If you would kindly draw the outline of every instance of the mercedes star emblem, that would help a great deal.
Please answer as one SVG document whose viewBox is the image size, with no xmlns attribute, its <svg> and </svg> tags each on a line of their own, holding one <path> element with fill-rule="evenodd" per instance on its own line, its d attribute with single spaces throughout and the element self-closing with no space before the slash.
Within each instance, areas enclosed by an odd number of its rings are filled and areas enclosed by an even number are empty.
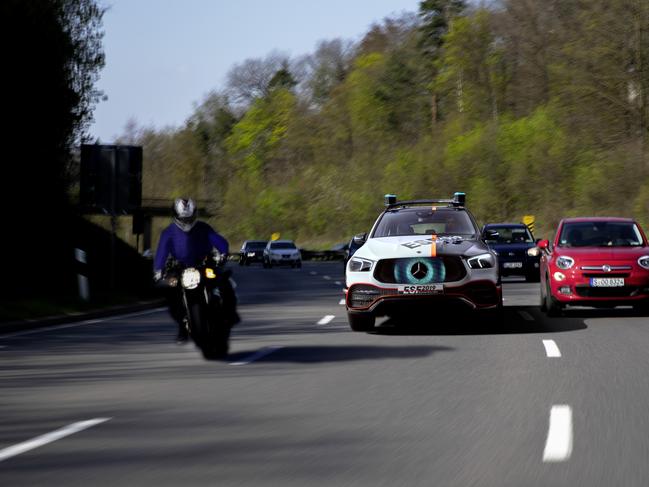
<svg viewBox="0 0 649 487">
<path fill-rule="evenodd" d="M 410 269 L 412 276 L 419 280 L 423 279 L 426 275 L 427 275 L 428 271 L 427 267 L 420 262 L 416 262 Z"/>
</svg>

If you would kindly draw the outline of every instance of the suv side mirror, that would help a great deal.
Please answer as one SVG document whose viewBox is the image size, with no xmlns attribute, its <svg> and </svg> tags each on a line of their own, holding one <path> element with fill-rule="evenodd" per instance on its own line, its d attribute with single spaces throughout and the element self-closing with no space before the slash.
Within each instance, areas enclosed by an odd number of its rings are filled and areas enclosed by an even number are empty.
<svg viewBox="0 0 649 487">
<path fill-rule="evenodd" d="M 355 243 L 360 246 L 361 245 L 362 245 L 366 242 L 367 238 L 367 233 L 361 233 L 359 234 L 358 234 L 353 237 L 354 243 Z"/>
</svg>

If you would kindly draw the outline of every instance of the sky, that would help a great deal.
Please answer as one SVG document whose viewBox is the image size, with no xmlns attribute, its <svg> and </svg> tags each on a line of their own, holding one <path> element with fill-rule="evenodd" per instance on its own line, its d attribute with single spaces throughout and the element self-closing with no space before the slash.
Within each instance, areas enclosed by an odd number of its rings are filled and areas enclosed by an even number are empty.
<svg viewBox="0 0 649 487">
<path fill-rule="evenodd" d="M 232 66 L 249 58 L 262 58 L 274 50 L 295 57 L 314 52 L 318 40 L 338 38 L 359 40 L 373 23 L 393 14 L 417 11 L 419 0 L 141 0 L 99 0 L 108 10 L 104 17 L 104 45 L 106 63 L 97 86 L 108 99 L 99 103 L 94 112 L 95 121 L 89 130 L 93 140 L 98 137 L 102 143 L 111 143 L 122 133 L 127 122 L 134 119 L 139 126 L 162 128 L 182 125 L 194 108 L 210 91 L 224 87 L 227 73 Z"/>
</svg>

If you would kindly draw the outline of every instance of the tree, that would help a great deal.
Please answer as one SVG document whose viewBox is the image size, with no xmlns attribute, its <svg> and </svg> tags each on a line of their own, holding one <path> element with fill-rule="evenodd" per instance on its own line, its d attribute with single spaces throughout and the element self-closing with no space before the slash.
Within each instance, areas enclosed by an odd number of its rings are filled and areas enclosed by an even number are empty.
<svg viewBox="0 0 649 487">
<path fill-rule="evenodd" d="M 315 53 L 304 60 L 310 72 L 306 78 L 306 82 L 311 98 L 317 105 L 321 105 L 330 98 L 332 92 L 335 87 L 344 81 L 351 67 L 354 45 L 350 42 L 346 42 L 340 39 L 335 39 L 331 41 L 320 41 L 317 46 Z"/>
<path fill-rule="evenodd" d="M 227 84 L 229 92 L 235 102 L 241 103 L 247 106 L 256 99 L 268 95 L 271 80 L 279 70 L 288 65 L 288 57 L 282 53 L 273 52 L 263 59 L 255 58 L 247 59 L 241 63 L 234 66 L 227 74 Z"/>
<path fill-rule="evenodd" d="M 268 83 L 268 92 L 276 89 L 281 89 L 292 90 L 297 84 L 297 82 L 291 73 L 290 69 L 288 65 L 288 60 L 282 63 L 281 68 L 275 72 L 275 73 Z"/>
<path fill-rule="evenodd" d="M 444 43 L 444 37 L 448 31 L 453 18 L 459 16 L 466 9 L 466 2 L 463 0 L 422 0 L 419 5 L 419 16 L 421 20 L 421 24 L 419 28 L 420 34 L 420 46 L 424 52 L 433 58 L 437 57 L 437 53 Z"/>
<path fill-rule="evenodd" d="M 72 233 L 65 228 L 72 211 L 68 203 L 68 173 L 73 145 L 84 137 L 95 106 L 101 95 L 94 85 L 104 64 L 104 56 L 101 43 L 103 33 L 101 29 L 104 10 L 93 0 L 7 0 L 0 3 L 0 45 L 2 50 L 4 87 L 1 100 L 5 122 L 2 164 L 3 173 L 0 185 L 4 201 L 11 202 L 20 216 L 12 219 L 12 228 L 1 241 L 11 249 L 9 265 L 26 266 L 31 257 L 42 253 L 43 238 L 48 239 L 48 262 L 63 269 L 70 267 L 65 259 L 72 252 L 66 239 Z M 25 267 L 13 274 L 30 276 Z M 19 283 L 12 283 L 12 288 L 20 287 Z M 17 251 L 25 258 L 16 258 Z M 50 267 L 53 276 L 57 272 Z"/>
<path fill-rule="evenodd" d="M 443 53 L 437 64 L 438 72 L 434 87 L 439 93 L 446 93 L 449 98 L 454 98 L 457 112 L 465 113 L 474 120 L 489 117 L 497 119 L 502 102 L 507 76 L 506 68 L 502 61 L 502 51 L 495 39 L 490 26 L 490 12 L 481 8 L 470 16 L 459 18 L 454 21 L 448 34 L 444 37 L 445 41 Z"/>
</svg>

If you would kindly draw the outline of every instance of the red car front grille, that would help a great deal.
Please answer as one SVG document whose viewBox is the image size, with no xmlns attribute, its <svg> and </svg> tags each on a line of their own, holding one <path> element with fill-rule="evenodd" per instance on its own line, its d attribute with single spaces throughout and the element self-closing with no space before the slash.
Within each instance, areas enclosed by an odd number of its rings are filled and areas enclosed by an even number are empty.
<svg viewBox="0 0 649 487">
<path fill-rule="evenodd" d="M 636 295 L 640 292 L 640 288 L 634 286 L 616 287 L 612 288 L 583 286 L 576 286 L 575 291 L 579 296 L 589 298 L 619 298 L 630 297 Z"/>
</svg>

